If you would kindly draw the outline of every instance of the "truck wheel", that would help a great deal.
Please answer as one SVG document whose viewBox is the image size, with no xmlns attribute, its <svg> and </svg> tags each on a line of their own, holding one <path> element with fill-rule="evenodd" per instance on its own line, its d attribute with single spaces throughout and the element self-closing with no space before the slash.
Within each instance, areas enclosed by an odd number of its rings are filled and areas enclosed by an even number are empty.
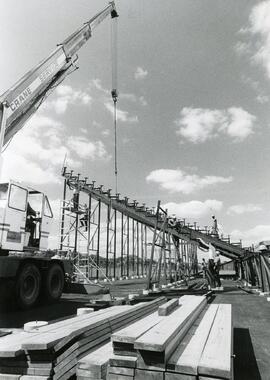
<svg viewBox="0 0 270 380">
<path fill-rule="evenodd" d="M 60 297 L 61 297 L 64 285 L 64 274 L 63 270 L 59 264 L 55 263 L 49 267 L 46 277 L 45 282 L 45 295 L 48 301 L 53 302 L 57 301 Z"/>
<path fill-rule="evenodd" d="M 38 298 L 40 293 L 41 283 L 41 275 L 38 269 L 35 264 L 28 263 L 23 266 L 20 271 L 17 279 L 16 286 L 16 290 L 17 302 L 20 308 L 24 309 L 28 309 L 32 307 L 36 302 Z"/>
</svg>

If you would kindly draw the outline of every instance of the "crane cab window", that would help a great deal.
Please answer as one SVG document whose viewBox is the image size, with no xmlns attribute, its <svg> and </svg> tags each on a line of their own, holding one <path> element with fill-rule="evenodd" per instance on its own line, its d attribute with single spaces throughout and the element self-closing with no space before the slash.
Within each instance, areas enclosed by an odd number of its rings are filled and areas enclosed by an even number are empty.
<svg viewBox="0 0 270 380">
<path fill-rule="evenodd" d="M 0 186 L 0 200 L 6 200 L 8 195 L 8 188 L 9 184 L 7 183 L 1 183 Z"/>
<path fill-rule="evenodd" d="M 53 217 L 53 214 L 48 200 L 47 196 L 45 196 L 44 201 L 44 216 L 51 218 Z"/>
<path fill-rule="evenodd" d="M 27 190 L 14 184 L 11 184 L 10 189 L 8 205 L 11 208 L 21 211 L 25 212 L 26 211 L 27 193 L 28 193 Z"/>
</svg>

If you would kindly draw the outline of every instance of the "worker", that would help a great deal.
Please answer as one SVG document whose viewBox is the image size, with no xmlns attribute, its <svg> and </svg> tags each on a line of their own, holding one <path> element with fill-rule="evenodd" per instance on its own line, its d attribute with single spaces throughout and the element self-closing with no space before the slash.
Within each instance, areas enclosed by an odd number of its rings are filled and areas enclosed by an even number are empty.
<svg viewBox="0 0 270 380">
<path fill-rule="evenodd" d="M 215 249 L 211 243 L 209 243 L 208 256 L 208 266 L 207 268 L 208 280 L 210 288 L 214 288 L 215 286 L 215 269 L 214 271 L 215 265 L 215 257 L 216 253 Z"/>
<path fill-rule="evenodd" d="M 35 246 L 34 245 L 34 241 L 36 226 L 35 220 L 36 216 L 36 212 L 31 206 L 29 202 L 27 204 L 26 223 L 25 231 L 30 233 L 30 235 L 28 245 L 31 247 Z"/>
<path fill-rule="evenodd" d="M 212 227 L 211 231 L 212 235 L 214 235 L 218 237 L 219 236 L 218 225 L 216 217 L 213 214 L 212 216 Z"/>
<path fill-rule="evenodd" d="M 73 195 L 72 199 L 73 209 L 74 211 L 78 211 L 79 205 L 79 191 L 76 189 L 73 190 Z"/>
<path fill-rule="evenodd" d="M 221 261 L 220 258 L 219 253 L 217 250 L 216 253 L 214 260 L 214 269 L 215 283 L 216 287 L 220 288 L 221 287 L 221 283 L 219 273 L 221 265 Z"/>
<path fill-rule="evenodd" d="M 206 278 L 206 274 L 207 266 L 205 259 L 203 257 L 202 262 L 203 279 L 204 278 Z"/>
<path fill-rule="evenodd" d="M 86 204 L 84 206 L 84 213 L 81 219 L 80 220 L 81 227 L 84 227 L 86 232 L 88 229 L 88 208 Z"/>
</svg>

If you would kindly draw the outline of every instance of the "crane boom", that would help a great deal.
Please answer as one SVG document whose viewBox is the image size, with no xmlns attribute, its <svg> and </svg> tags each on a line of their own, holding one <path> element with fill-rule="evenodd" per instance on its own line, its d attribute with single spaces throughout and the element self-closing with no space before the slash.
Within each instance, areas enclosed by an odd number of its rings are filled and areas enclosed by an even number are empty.
<svg viewBox="0 0 270 380">
<path fill-rule="evenodd" d="M 74 68 L 74 63 L 78 58 L 76 54 L 79 49 L 84 45 L 91 36 L 93 30 L 110 14 L 112 18 L 118 17 L 115 7 L 114 0 L 108 6 L 98 13 L 63 41 L 50 55 L 22 77 L 18 82 L 2 95 L 0 97 L 0 120 L 1 124 L 0 153 L 3 146 L 18 132 L 33 113 L 37 110 L 44 99 L 66 76 Z"/>
</svg>

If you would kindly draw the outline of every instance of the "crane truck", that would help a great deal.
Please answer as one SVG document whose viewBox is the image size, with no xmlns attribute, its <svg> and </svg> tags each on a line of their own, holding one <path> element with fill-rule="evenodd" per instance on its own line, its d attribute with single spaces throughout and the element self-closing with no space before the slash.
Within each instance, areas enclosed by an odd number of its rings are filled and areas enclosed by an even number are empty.
<svg viewBox="0 0 270 380">
<path fill-rule="evenodd" d="M 61 296 L 66 281 L 71 278 L 73 269 L 72 262 L 68 259 L 59 258 L 59 255 L 49 255 L 48 242 L 53 215 L 48 198 L 44 193 L 18 182 L 10 180 L 9 182 L 0 183 L 0 297 L 4 298 L 12 294 L 19 307 L 23 309 L 31 308 L 43 297 L 50 302 L 57 301 Z M 114 24 L 118 16 L 114 2 L 110 2 L 107 6 L 79 28 L 61 43 L 50 55 L 22 77 L 16 84 L 0 96 L 0 151 L 24 125 L 29 118 L 35 113 L 44 100 L 74 69 L 78 57 L 76 53 L 90 38 L 94 29 L 110 14 Z M 115 97 L 116 90 L 112 91 Z"/>
</svg>

